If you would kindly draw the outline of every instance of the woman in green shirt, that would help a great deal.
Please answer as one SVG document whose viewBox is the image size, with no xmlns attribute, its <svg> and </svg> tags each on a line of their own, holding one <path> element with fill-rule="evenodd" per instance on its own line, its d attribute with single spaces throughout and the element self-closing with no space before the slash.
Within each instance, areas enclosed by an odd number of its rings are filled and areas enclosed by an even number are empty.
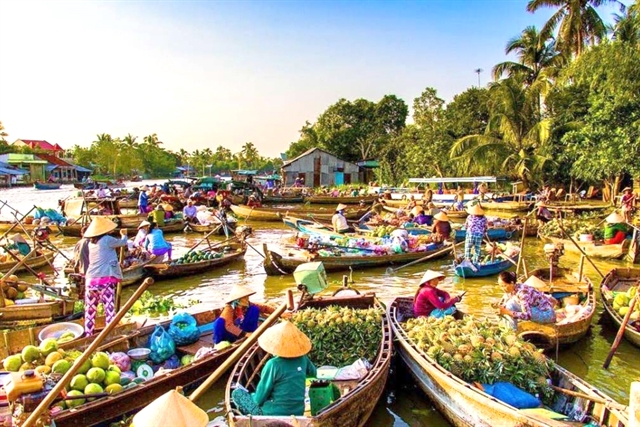
<svg viewBox="0 0 640 427">
<path fill-rule="evenodd" d="M 259 337 L 258 342 L 262 349 L 274 355 L 265 365 L 261 372 L 260 380 L 255 392 L 251 394 L 244 388 L 236 388 L 232 393 L 232 399 L 240 411 L 245 415 L 300 416 L 304 415 L 305 407 L 304 403 L 306 378 L 316 376 L 316 368 L 307 356 L 312 346 L 309 338 L 288 320 L 270 328 Z"/>
<path fill-rule="evenodd" d="M 10 237 L 10 238 L 14 243 L 8 246 L 7 245 L 7 249 L 13 250 L 17 250 L 20 254 L 20 255 L 25 256 L 31 252 L 31 248 L 27 241 L 19 234 L 17 233 Z"/>
</svg>

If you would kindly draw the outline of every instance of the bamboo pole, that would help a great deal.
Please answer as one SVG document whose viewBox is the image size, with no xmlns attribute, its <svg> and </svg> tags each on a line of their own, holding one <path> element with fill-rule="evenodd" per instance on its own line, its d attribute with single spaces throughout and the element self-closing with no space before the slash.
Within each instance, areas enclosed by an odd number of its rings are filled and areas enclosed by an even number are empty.
<svg viewBox="0 0 640 427">
<path fill-rule="evenodd" d="M 1 239 L 5 238 L 19 223 L 21 221 L 25 219 L 36 207 L 34 206 L 26 213 L 28 214 L 23 215 L 22 219 L 13 224 L 10 228 L 1 235 L 0 238 Z M 19 212 L 12 208 L 5 202 L 2 202 L 11 209 L 15 211 L 13 216 L 17 218 L 15 212 Z"/>
<path fill-rule="evenodd" d="M 622 322 L 619 329 L 611 348 L 603 365 L 603 368 L 607 369 L 621 341 L 628 323 L 631 315 L 634 311 L 635 306 L 638 300 L 638 291 L 640 291 L 640 281 L 636 286 L 637 290 L 635 296 L 631 301 L 629 305 L 629 309 Z"/>
<path fill-rule="evenodd" d="M 71 380 L 83 364 L 117 325 L 131 307 L 148 287 L 153 283 L 153 279 L 147 277 L 136 291 L 129 299 L 121 310 L 116 313 L 115 317 L 102 331 L 76 360 L 67 373 L 62 377 L 51 391 L 47 395 L 44 399 L 30 415 L 22 426 L 25 427 L 34 427 L 40 416 L 55 400 L 60 393 Z"/>
<path fill-rule="evenodd" d="M 526 234 L 528 218 L 529 217 L 525 216 L 523 225 L 521 238 L 520 245 L 520 252 L 521 256 L 519 257 L 518 262 L 516 268 L 516 277 L 518 277 L 519 276 L 520 268 L 524 261 L 524 255 L 523 257 Z"/>
<path fill-rule="evenodd" d="M 293 309 L 289 305 L 293 298 L 288 295 L 287 302 L 282 304 L 259 326 L 257 330 L 250 335 L 231 355 L 228 359 L 215 370 L 189 397 L 190 401 L 194 402 L 197 400 L 246 352 L 258 339 L 281 315 L 287 308 Z M 292 293 L 289 289 L 288 294 Z"/>
<path fill-rule="evenodd" d="M 606 277 L 605 276 L 598 268 L 595 264 L 573 238 L 572 236 L 568 234 L 560 222 L 558 225 L 561 230 L 576 247 L 581 253 L 589 262 L 602 278 Z"/>
</svg>

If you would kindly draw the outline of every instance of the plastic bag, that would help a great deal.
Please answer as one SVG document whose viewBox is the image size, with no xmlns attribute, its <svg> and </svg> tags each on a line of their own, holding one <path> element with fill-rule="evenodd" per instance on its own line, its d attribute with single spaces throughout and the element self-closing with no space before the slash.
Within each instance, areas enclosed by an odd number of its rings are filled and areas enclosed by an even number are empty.
<svg viewBox="0 0 640 427">
<path fill-rule="evenodd" d="M 523 390 L 522 390 L 513 384 L 506 382 L 499 382 L 492 385 L 482 384 L 484 392 L 503 402 L 513 406 L 518 409 L 523 409 L 540 407 L 542 403 L 539 399 Z"/>
<path fill-rule="evenodd" d="M 148 346 L 151 349 L 150 358 L 154 363 L 161 363 L 171 357 L 175 352 L 175 343 L 173 339 L 162 326 L 158 325 L 151 336 L 150 335 Z"/>
<path fill-rule="evenodd" d="M 353 364 L 340 368 L 335 375 L 335 380 L 358 380 L 365 377 L 371 368 L 371 364 L 365 359 L 361 358 L 361 359 L 356 360 Z"/>
<path fill-rule="evenodd" d="M 169 327 L 168 332 L 173 339 L 176 345 L 180 346 L 192 344 L 198 340 L 200 336 L 200 332 L 195 319 L 192 315 L 184 312 L 176 314 L 173 318 Z"/>
</svg>

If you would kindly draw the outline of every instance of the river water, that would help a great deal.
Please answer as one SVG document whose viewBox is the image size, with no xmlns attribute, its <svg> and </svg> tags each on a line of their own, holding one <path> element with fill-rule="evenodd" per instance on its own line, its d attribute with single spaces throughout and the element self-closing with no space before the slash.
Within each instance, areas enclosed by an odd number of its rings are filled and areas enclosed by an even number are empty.
<svg viewBox="0 0 640 427">
<path fill-rule="evenodd" d="M 256 250 L 249 249 L 244 260 L 228 265 L 224 269 L 186 278 L 159 282 L 150 289 L 154 294 L 169 296 L 182 303 L 195 299 L 204 307 L 219 307 L 233 285 L 240 282 L 258 292 L 252 299 L 275 302 L 283 300 L 287 289 L 295 289 L 292 276 L 270 277 L 263 272 L 261 250 L 263 243 L 281 250 L 292 243 L 293 231 L 284 227 L 281 223 L 247 221 L 254 231 L 248 241 Z M 602 390 L 621 403 L 628 404 L 628 395 L 631 382 L 640 380 L 639 350 L 623 339 L 608 371 L 601 368 L 617 331 L 602 314 L 602 308 L 598 299 L 599 306 L 589 334 L 580 342 L 559 352 L 558 363 Z M 384 300 L 403 295 L 413 295 L 419 279 L 426 268 L 443 270 L 448 276 L 441 288 L 454 293 L 468 291 L 461 304 L 464 311 L 476 314 L 495 314 L 490 304 L 499 300 L 502 294 L 495 277 L 478 279 L 461 279 L 454 276 L 451 260 L 439 260 L 405 268 L 393 274 L 387 274 L 384 268 L 354 272 L 352 277 L 360 291 L 374 291 Z M 390 376 L 388 388 L 367 425 L 400 427 L 411 426 L 443 427 L 449 425 L 419 389 L 402 375 L 402 369 L 398 366 L 398 374 Z M 30 188 L 0 190 L 0 199 L 24 214 L 34 206 L 56 208 L 58 200 L 69 196 L 77 192 L 70 186 L 63 186 L 60 190 L 40 191 Z M 224 426 L 223 405 L 225 380 L 218 382 L 199 403 L 210 415 L 214 425 Z M 533 237 L 525 241 L 524 255 L 529 269 L 548 266 L 542 251 L 543 243 Z M 174 258 L 178 257 L 197 241 L 200 235 L 180 233 L 167 235 L 174 245 Z M 70 254 L 77 239 L 57 236 L 52 241 L 65 253 Z M 624 262 L 596 261 L 596 265 L 604 273 L 615 267 L 625 266 Z M 560 260 L 561 266 L 577 268 L 579 258 L 567 253 Z M 329 274 L 330 290 L 336 290 L 341 284 L 342 273 Z M 601 276 L 586 262 L 585 271 L 597 287 Z M 12 218 L 11 211 L 4 206 L 0 211 L 0 219 Z M 56 265 L 64 265 L 64 258 L 57 257 Z M 131 287 L 125 289 L 125 298 L 134 291 Z"/>
</svg>

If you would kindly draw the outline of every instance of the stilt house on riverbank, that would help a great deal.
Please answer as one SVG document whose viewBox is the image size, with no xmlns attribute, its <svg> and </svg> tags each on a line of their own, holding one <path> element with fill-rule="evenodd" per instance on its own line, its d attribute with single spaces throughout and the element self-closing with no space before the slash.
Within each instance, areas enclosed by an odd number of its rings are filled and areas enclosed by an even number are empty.
<svg viewBox="0 0 640 427">
<path fill-rule="evenodd" d="M 363 182 L 362 172 L 360 167 L 354 163 L 343 160 L 331 153 L 319 148 L 313 148 L 308 150 L 292 160 L 285 161 L 281 169 L 282 184 L 285 186 L 290 186 L 294 185 L 296 178 L 301 179 L 304 185 L 308 187 L 330 186 L 348 184 L 354 184 Z"/>
</svg>

